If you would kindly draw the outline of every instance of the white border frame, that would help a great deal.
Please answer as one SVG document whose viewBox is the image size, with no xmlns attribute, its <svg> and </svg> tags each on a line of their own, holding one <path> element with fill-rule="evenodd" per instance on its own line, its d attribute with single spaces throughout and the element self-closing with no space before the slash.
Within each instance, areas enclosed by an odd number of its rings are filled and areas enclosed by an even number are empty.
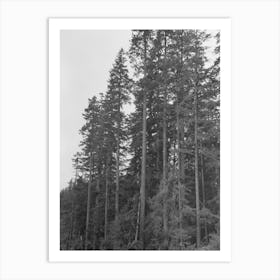
<svg viewBox="0 0 280 280">
<path fill-rule="evenodd" d="M 155 18 L 122 18 L 66 19 L 53 18 L 49 20 L 49 261 L 56 262 L 175 262 L 229 262 L 231 259 L 231 89 L 230 81 L 231 75 L 231 44 L 230 40 L 231 28 L 231 24 L 230 19 L 226 18 L 215 19 Z M 217 251 L 106 251 L 60 251 L 60 233 L 59 229 L 60 211 L 59 193 L 60 189 L 59 185 L 60 171 L 60 30 L 96 30 L 144 29 L 219 29 L 221 32 L 221 154 L 220 163 L 221 201 L 220 221 L 221 234 L 220 239 L 221 249 Z"/>
</svg>

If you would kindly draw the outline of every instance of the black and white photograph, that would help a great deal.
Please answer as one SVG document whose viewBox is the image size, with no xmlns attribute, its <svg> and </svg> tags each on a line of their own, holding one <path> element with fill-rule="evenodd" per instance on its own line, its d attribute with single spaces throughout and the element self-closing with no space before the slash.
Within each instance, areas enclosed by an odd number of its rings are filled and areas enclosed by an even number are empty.
<svg viewBox="0 0 280 280">
<path fill-rule="evenodd" d="M 219 250 L 220 244 L 220 115 L 220 30 L 190 30 L 134 30 L 120 31 L 116 30 L 94 31 L 61 31 L 61 103 L 61 181 L 60 204 L 60 250 Z M 77 110 L 87 97 L 87 103 L 83 110 Z"/>
<path fill-rule="evenodd" d="M 229 189 L 229 182 L 220 173 L 221 161 L 221 98 L 230 94 L 226 90 L 221 95 L 221 62 L 222 36 L 220 28 L 179 28 L 173 25 L 168 29 L 164 26 L 159 28 L 118 28 L 59 29 L 56 39 L 59 44 L 59 75 L 59 87 L 55 94 L 60 96 L 56 106 L 59 117 L 57 127 L 59 138 L 58 149 L 51 149 L 59 163 L 51 167 L 59 181 L 59 197 L 57 191 L 50 193 L 50 225 L 54 211 L 57 228 L 50 228 L 51 237 L 59 231 L 55 244 L 59 243 L 59 252 L 96 251 L 205 251 L 220 252 L 221 248 L 221 193 L 223 187 L 225 194 Z M 224 209 L 224 217 L 229 218 L 228 209 Z M 229 247 L 226 241 L 224 229 L 224 248 Z M 224 167 L 229 162 L 224 159 Z M 226 205 L 227 197 L 223 197 Z"/>
</svg>

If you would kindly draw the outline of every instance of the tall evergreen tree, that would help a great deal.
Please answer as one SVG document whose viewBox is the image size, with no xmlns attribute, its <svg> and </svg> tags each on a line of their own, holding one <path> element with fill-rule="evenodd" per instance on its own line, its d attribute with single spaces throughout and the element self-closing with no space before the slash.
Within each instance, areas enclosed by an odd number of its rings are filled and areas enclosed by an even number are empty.
<svg viewBox="0 0 280 280">
<path fill-rule="evenodd" d="M 81 144 L 84 156 L 83 159 L 85 168 L 88 173 L 88 182 L 87 205 L 86 217 L 85 234 L 85 250 L 88 246 L 89 226 L 90 217 L 91 201 L 91 189 L 93 181 L 94 157 L 98 158 L 98 144 L 97 146 L 99 136 L 97 132 L 99 131 L 100 125 L 100 104 L 95 96 L 89 100 L 89 104 L 84 113 L 83 116 L 86 122 L 80 131 L 83 138 Z"/>
<path fill-rule="evenodd" d="M 140 233 L 139 235 L 142 248 L 144 245 L 144 237 L 145 215 L 146 193 L 146 138 L 147 126 L 146 128 L 147 122 L 147 103 L 146 105 L 147 99 L 147 65 L 149 44 L 149 40 L 151 35 L 151 31 L 147 30 L 140 30 L 133 33 L 132 42 L 130 52 L 132 56 L 136 61 L 140 60 L 140 64 L 139 69 L 137 66 L 137 71 L 141 73 L 143 77 L 139 82 L 143 97 L 142 120 L 142 151 L 141 174 L 140 202 L 140 222 L 139 220 L 140 225 L 139 227 Z"/>
<path fill-rule="evenodd" d="M 110 72 L 110 77 L 108 83 L 108 90 L 105 96 L 106 109 L 106 113 L 110 115 L 111 120 L 111 126 L 108 126 L 112 133 L 113 138 L 112 145 L 116 149 L 115 159 L 116 163 L 115 180 L 116 187 L 115 192 L 115 227 L 119 227 L 118 223 L 119 217 L 119 213 L 120 179 L 121 171 L 120 167 L 122 162 L 122 158 L 125 151 L 125 142 L 127 141 L 126 124 L 126 120 L 125 115 L 123 111 L 123 107 L 129 100 L 129 96 L 131 89 L 132 85 L 132 81 L 129 77 L 124 50 L 120 49 L 112 69 Z"/>
</svg>

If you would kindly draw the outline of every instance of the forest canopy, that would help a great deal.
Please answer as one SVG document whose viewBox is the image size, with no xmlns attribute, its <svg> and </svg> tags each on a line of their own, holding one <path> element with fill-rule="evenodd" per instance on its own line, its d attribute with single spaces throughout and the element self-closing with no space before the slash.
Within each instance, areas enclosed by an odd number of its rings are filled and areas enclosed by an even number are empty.
<svg viewBox="0 0 280 280">
<path fill-rule="evenodd" d="M 220 33 L 206 30 L 132 30 L 129 50 L 120 49 L 110 71 L 106 93 L 96 93 L 88 100 L 88 104 L 83 113 L 84 124 L 79 131 L 82 139 L 73 160 L 75 175 L 64 189 L 60 190 L 60 250 L 220 250 Z M 126 114 L 125 106 L 132 103 L 135 109 L 133 113 Z"/>
</svg>

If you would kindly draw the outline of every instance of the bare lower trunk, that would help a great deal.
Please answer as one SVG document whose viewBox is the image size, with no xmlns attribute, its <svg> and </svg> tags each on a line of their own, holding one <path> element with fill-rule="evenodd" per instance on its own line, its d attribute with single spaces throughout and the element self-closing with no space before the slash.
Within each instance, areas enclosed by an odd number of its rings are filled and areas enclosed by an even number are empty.
<svg viewBox="0 0 280 280">
<path fill-rule="evenodd" d="M 167 126 L 166 122 L 167 106 L 167 89 L 165 84 L 164 93 L 163 116 L 163 190 L 165 198 L 164 200 L 163 209 L 163 221 L 164 241 L 164 247 L 167 248 L 168 246 L 168 222 L 167 203 L 166 204 L 167 196 L 167 147 Z M 165 34 L 164 43 L 164 60 L 166 64 L 166 36 Z M 165 76 L 167 76 L 166 70 L 165 68 Z"/>
<path fill-rule="evenodd" d="M 87 205 L 86 222 L 85 239 L 85 250 L 89 249 L 88 248 L 88 244 L 89 226 L 90 212 L 91 194 L 92 176 L 93 160 L 93 156 L 91 152 L 90 158 L 90 162 L 89 179 L 88 186 L 87 201 Z"/>
<path fill-rule="evenodd" d="M 184 130 L 183 125 L 180 121 L 181 114 L 180 113 L 181 108 L 180 107 L 180 93 L 183 97 L 184 90 L 182 84 L 180 87 L 180 91 L 177 92 L 177 99 L 176 97 L 177 105 L 176 119 L 177 125 L 177 146 L 178 150 L 177 154 L 178 166 L 178 172 L 177 177 L 179 189 L 178 188 L 179 212 L 179 222 L 180 236 L 179 234 L 180 242 L 180 247 L 182 250 L 183 246 L 183 229 L 182 222 L 183 224 L 182 217 L 182 190 L 184 179 L 184 164 L 183 157 L 181 151 L 181 141 L 184 141 Z M 180 64 L 182 68 L 184 63 L 183 60 L 184 44 L 183 39 L 183 32 L 185 31 L 181 31 L 180 52 Z M 180 78 L 183 79 L 183 72 L 181 68 L 180 71 Z M 180 83 L 182 83 L 182 80 L 180 80 Z"/>
<path fill-rule="evenodd" d="M 158 176 L 159 179 L 160 177 L 160 138 L 159 131 L 157 134 L 157 150 L 156 165 L 156 169 L 158 173 L 159 178 Z M 160 130 L 160 127 L 158 127 L 158 131 Z"/>
<path fill-rule="evenodd" d="M 140 200 L 140 205 L 141 203 L 140 212 L 140 240 L 142 244 L 142 249 L 144 249 L 144 234 L 145 214 L 145 200 L 146 170 L 146 93 L 144 88 L 143 97 L 143 104 L 142 135 L 142 154 L 141 175 L 141 179 Z M 145 33 L 144 34 L 144 80 L 146 77 L 146 61 L 147 43 L 147 39 Z"/>
<path fill-rule="evenodd" d="M 74 202 L 72 197 L 71 207 L 70 222 L 70 229 L 68 233 L 66 248 L 66 250 L 72 249 L 71 248 L 73 236 L 73 226 L 74 206 Z"/>
<path fill-rule="evenodd" d="M 167 196 L 167 145 L 166 140 L 167 142 L 166 131 L 166 96 L 165 99 L 164 104 L 163 123 L 163 188 L 165 199 L 163 207 L 163 227 L 165 239 L 164 245 L 165 243 L 165 248 L 167 245 L 168 226 L 167 207 L 167 202 L 166 204 Z"/>
<path fill-rule="evenodd" d="M 195 126 L 194 130 L 195 138 L 194 143 L 195 141 L 195 186 L 196 206 L 196 243 L 198 249 L 200 246 L 200 238 L 201 240 L 200 233 L 200 213 L 199 194 L 199 178 L 198 159 L 198 102 L 197 89 L 195 89 L 194 96 L 194 108 Z"/>
<path fill-rule="evenodd" d="M 120 139 L 120 117 L 119 115 L 118 125 L 117 140 L 117 144 L 116 161 L 116 185 L 115 202 L 115 221 L 118 222 L 119 212 L 119 166 L 120 142 L 119 137 Z M 120 116 L 120 111 L 119 114 Z"/>
<path fill-rule="evenodd" d="M 108 197 L 109 179 L 109 160 L 107 156 L 106 165 L 105 183 L 105 209 L 104 226 L 104 240 L 107 241 L 108 225 Z"/>
<path fill-rule="evenodd" d="M 202 208 L 205 208 L 206 204 L 206 198 L 205 189 L 204 172 L 204 160 L 202 152 L 201 155 L 201 181 L 202 197 Z M 208 235 L 207 220 L 205 216 L 204 221 L 204 232 L 205 238 L 209 243 Z"/>
<path fill-rule="evenodd" d="M 71 208 L 71 226 L 70 239 L 70 243 L 72 242 L 73 236 L 74 219 L 74 202 L 72 199 Z"/>
<path fill-rule="evenodd" d="M 180 135 L 180 124 L 179 105 L 179 92 L 177 95 L 176 121 L 177 123 L 177 154 L 178 166 L 177 177 L 178 191 L 178 195 L 179 215 L 179 226 L 180 232 L 179 236 L 180 242 L 180 248 L 182 248 L 182 209 L 181 192 L 182 184 L 181 180 L 182 168 L 182 162 L 180 148 L 181 150 Z"/>
<path fill-rule="evenodd" d="M 159 122 L 158 121 L 157 128 L 157 137 L 156 144 L 157 142 L 157 147 L 156 151 L 157 149 L 156 164 L 156 168 L 158 175 L 157 179 L 158 178 L 159 179 L 161 178 L 160 157 L 160 132 L 161 126 Z M 157 98 L 160 98 L 160 91 L 158 87 L 157 94 Z"/>
<path fill-rule="evenodd" d="M 96 249 L 97 249 L 97 229 L 99 225 L 98 225 L 99 207 L 99 201 L 100 183 L 100 179 L 98 174 L 96 184 L 96 192 L 94 209 L 92 214 L 94 218 L 93 236 L 92 239 L 93 248 Z"/>
<path fill-rule="evenodd" d="M 136 228 L 135 235 L 135 239 L 133 240 L 137 241 L 138 240 L 139 226 L 140 212 L 140 199 L 138 202 L 137 217 Z"/>
</svg>

